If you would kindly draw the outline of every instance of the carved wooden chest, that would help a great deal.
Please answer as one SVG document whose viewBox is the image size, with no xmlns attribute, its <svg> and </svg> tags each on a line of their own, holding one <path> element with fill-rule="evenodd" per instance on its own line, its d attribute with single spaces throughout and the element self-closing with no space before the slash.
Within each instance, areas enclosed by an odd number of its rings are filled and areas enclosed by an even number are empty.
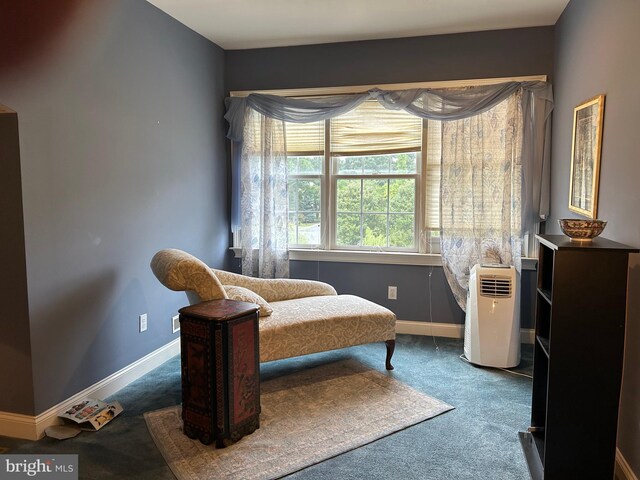
<svg viewBox="0 0 640 480">
<path fill-rule="evenodd" d="M 259 426 L 260 399 L 259 363 L 258 305 L 225 299 L 204 302 L 180 309 L 182 378 L 182 417 L 184 424 L 184 433 L 191 438 L 198 438 L 202 443 L 209 444 L 215 440 L 217 448 L 225 447 L 256 430 Z"/>
</svg>

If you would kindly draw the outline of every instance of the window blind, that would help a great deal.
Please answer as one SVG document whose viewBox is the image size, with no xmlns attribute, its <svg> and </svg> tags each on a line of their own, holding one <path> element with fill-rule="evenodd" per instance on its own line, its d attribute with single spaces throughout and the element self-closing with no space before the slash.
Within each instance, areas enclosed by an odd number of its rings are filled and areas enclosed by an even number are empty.
<svg viewBox="0 0 640 480">
<path fill-rule="evenodd" d="M 324 135 L 324 121 L 319 122 L 303 123 L 285 123 L 286 139 L 286 147 L 288 155 L 299 156 L 312 156 L 323 155 L 325 142 Z"/>
<path fill-rule="evenodd" d="M 425 190 L 425 218 L 424 227 L 429 230 L 437 231 L 440 227 L 440 188 L 441 166 L 442 144 L 442 122 L 438 121 L 428 120 L 427 123 L 426 134 L 427 138 L 426 143 L 426 167 Z"/>
<path fill-rule="evenodd" d="M 387 110 L 375 100 L 364 101 L 360 106 L 345 114 L 331 119 L 331 153 L 335 156 L 360 156 L 382 154 L 390 152 L 416 152 L 421 150 L 422 140 L 422 119 L 400 110 Z"/>
</svg>

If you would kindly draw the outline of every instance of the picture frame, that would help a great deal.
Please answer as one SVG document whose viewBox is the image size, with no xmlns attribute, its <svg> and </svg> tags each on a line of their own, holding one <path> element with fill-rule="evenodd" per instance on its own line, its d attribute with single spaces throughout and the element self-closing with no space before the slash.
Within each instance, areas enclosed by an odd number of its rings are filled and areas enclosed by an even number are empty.
<svg viewBox="0 0 640 480">
<path fill-rule="evenodd" d="M 569 210 L 592 219 L 596 219 L 597 213 L 600 163 L 601 153 L 605 95 L 598 95 L 582 103 L 574 108 L 570 182 L 569 193 Z"/>
</svg>

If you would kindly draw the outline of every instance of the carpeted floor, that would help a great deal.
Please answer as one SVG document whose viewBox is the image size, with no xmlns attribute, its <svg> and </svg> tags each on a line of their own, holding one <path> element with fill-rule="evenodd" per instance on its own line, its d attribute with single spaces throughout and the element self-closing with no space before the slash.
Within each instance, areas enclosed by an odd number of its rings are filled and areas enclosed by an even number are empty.
<svg viewBox="0 0 640 480">
<path fill-rule="evenodd" d="M 531 385 L 530 379 L 499 370 L 474 367 L 461 360 L 462 340 L 436 338 L 438 351 L 432 337 L 399 335 L 394 358 L 394 377 L 416 389 L 457 407 L 452 411 L 291 475 L 288 480 L 382 479 L 415 480 L 485 480 L 525 480 L 529 478 L 525 461 L 520 449 L 517 433 L 529 425 Z M 8 453 L 79 453 L 80 479 L 126 478 L 153 479 L 174 479 L 150 436 L 143 418 L 143 412 L 179 404 L 180 400 L 180 362 L 177 356 L 112 397 L 123 405 L 124 412 L 99 432 L 85 432 L 70 440 L 60 441 L 46 438 L 36 443 L 0 437 L 0 450 L 8 447 Z M 363 346 L 263 364 L 260 375 L 265 380 L 342 359 L 352 358 L 383 371 L 385 350 L 384 344 Z M 522 363 L 517 371 L 531 374 L 532 347 L 524 345 Z"/>
</svg>

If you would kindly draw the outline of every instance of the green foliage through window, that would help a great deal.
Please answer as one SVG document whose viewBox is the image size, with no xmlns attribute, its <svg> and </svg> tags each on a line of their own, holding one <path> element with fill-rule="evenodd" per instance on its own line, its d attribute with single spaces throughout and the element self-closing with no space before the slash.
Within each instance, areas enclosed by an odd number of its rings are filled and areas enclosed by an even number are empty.
<svg viewBox="0 0 640 480">
<path fill-rule="evenodd" d="M 336 169 L 343 177 L 336 179 L 336 245 L 345 247 L 352 246 L 391 248 L 412 248 L 415 244 L 415 202 L 416 180 L 415 176 L 404 178 L 384 178 L 383 174 L 394 175 L 399 169 L 404 174 L 415 173 L 417 160 L 415 153 L 405 154 L 358 157 L 340 157 L 335 159 Z"/>
</svg>

